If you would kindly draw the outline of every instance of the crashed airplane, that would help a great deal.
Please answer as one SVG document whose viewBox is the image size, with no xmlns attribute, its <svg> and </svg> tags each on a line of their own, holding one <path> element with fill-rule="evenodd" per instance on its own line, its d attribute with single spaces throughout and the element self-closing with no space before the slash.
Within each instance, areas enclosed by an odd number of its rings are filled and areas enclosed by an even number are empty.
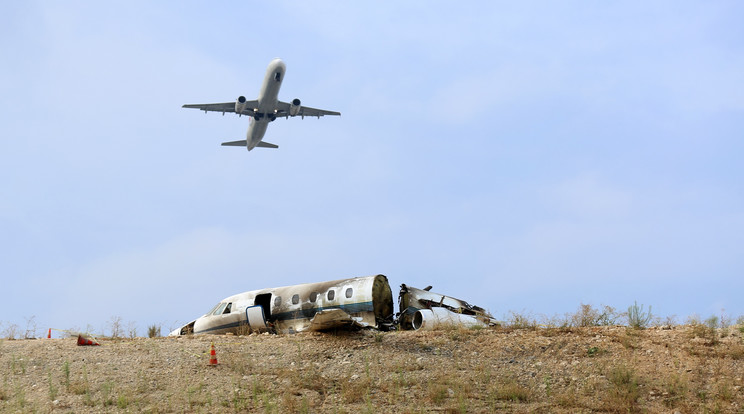
<svg viewBox="0 0 744 414">
<path fill-rule="evenodd" d="M 261 332 L 290 333 L 305 331 L 323 331 L 337 329 L 372 328 L 382 330 L 390 330 L 395 328 L 392 293 L 386 276 L 376 275 L 252 291 L 231 296 L 222 300 L 204 315 L 171 332 L 170 336 L 208 333 L 212 334 Z M 399 297 L 400 313 L 397 321 L 401 329 L 416 329 L 430 330 L 443 325 L 462 326 L 489 326 L 497 324 L 491 315 L 483 309 L 461 300 L 429 291 L 430 287 L 422 290 L 402 284 Z"/>
<path fill-rule="evenodd" d="M 368 276 L 251 291 L 231 296 L 222 300 L 204 315 L 170 333 L 170 336 L 207 333 L 216 334 L 231 332 L 278 332 L 291 333 L 305 331 L 319 331 L 339 328 L 368 327 L 384 330 L 393 327 L 393 304 L 392 293 L 386 277 L 382 275 Z"/>
</svg>

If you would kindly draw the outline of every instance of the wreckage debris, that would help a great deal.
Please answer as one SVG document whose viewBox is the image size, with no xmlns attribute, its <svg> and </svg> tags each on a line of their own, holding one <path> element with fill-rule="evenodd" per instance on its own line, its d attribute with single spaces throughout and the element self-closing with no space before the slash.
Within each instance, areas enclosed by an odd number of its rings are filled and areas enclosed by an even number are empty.
<svg viewBox="0 0 744 414">
<path fill-rule="evenodd" d="M 415 330 L 433 330 L 438 327 L 457 326 L 468 328 L 476 326 L 487 327 L 486 322 L 478 319 L 474 316 L 456 313 L 441 307 L 434 307 L 430 309 L 421 309 L 416 311 L 412 320 L 412 328 Z"/>
<path fill-rule="evenodd" d="M 460 326 L 464 327 L 497 325 L 497 321 L 484 309 L 470 304 L 463 300 L 432 292 L 430 285 L 425 289 L 419 289 L 402 284 L 399 296 L 399 307 L 400 311 L 398 321 L 401 329 L 412 330 L 422 329 L 427 330 L 434 329 L 439 326 Z"/>
</svg>

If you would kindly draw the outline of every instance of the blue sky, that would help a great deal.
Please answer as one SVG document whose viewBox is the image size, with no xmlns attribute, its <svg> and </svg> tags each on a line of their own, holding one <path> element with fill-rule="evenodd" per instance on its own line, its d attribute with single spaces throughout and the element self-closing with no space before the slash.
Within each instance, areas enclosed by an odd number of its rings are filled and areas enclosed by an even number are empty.
<svg viewBox="0 0 744 414">
<path fill-rule="evenodd" d="M 0 14 L 0 179 L 0 329 L 33 317 L 40 327 L 105 329 L 114 315 L 140 327 L 162 323 L 164 331 L 200 315 L 225 296 L 248 290 L 380 273 L 387 275 L 395 293 L 401 282 L 460 297 L 503 317 L 512 311 L 551 315 L 575 311 L 581 302 L 624 309 L 637 300 L 661 315 L 744 315 L 744 168 L 740 160 L 744 151 L 744 6 L 739 2 L 478 2 L 454 8 L 451 2 L 367 3 L 304 2 L 161 3 L 129 2 L 27 2 L 3 4 Z M 281 146 L 279 150 L 227 148 L 218 144 L 245 137 L 247 119 L 180 108 L 182 104 L 231 101 L 242 95 L 255 98 L 269 60 L 281 56 L 288 68 L 279 98 L 343 113 L 340 118 L 276 120 L 264 138 Z"/>
</svg>

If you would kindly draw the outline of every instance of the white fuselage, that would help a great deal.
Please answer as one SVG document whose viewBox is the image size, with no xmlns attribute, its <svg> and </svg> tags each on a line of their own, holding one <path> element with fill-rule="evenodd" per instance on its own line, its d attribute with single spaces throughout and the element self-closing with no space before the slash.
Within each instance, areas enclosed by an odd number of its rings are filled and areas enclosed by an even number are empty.
<svg viewBox="0 0 744 414">
<path fill-rule="evenodd" d="M 263 138 L 267 129 L 269 123 L 275 119 L 279 91 L 283 80 L 286 69 L 284 62 L 280 59 L 276 58 L 269 63 L 262 86 L 257 99 L 258 103 L 258 108 L 253 108 L 256 115 L 251 119 L 246 138 L 247 142 L 247 150 L 249 151 L 256 147 Z"/>
<path fill-rule="evenodd" d="M 229 332 L 240 333 L 241 329 L 251 331 L 255 328 L 249 316 L 250 308 L 258 306 L 263 309 L 263 322 L 270 324 L 276 332 L 298 332 L 311 329 L 314 317 L 321 311 L 342 310 L 361 324 L 378 328 L 378 321 L 393 316 L 393 300 L 387 279 L 383 274 L 375 276 L 361 277 L 244 292 L 224 299 L 205 315 L 171 332 L 171 336 L 193 333 L 208 333 L 219 334 Z"/>
</svg>

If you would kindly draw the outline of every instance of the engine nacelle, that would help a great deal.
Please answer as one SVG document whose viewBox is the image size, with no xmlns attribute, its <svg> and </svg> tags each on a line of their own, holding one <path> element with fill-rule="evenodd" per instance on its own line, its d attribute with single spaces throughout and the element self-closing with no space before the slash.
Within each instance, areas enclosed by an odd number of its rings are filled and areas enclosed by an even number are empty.
<svg viewBox="0 0 744 414">
<path fill-rule="evenodd" d="M 242 114 L 246 106 L 246 98 L 243 96 L 239 96 L 237 100 L 236 101 L 235 108 L 235 112 L 238 114 Z"/>
<path fill-rule="evenodd" d="M 290 104 L 289 113 L 290 116 L 295 116 L 299 114 L 301 107 L 301 103 L 300 99 L 295 98 Z"/>
</svg>

